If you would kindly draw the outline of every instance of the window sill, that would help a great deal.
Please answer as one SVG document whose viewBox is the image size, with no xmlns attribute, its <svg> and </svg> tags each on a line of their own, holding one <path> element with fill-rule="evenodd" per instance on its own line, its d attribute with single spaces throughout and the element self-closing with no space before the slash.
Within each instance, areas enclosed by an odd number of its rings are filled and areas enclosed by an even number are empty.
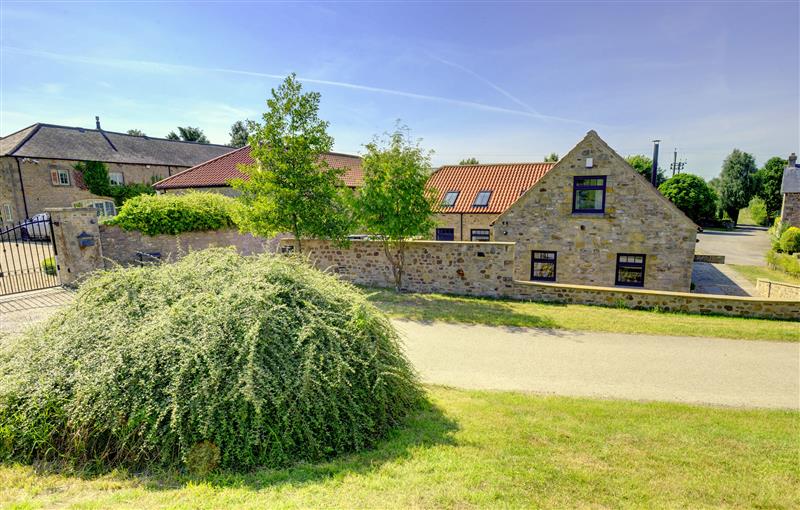
<svg viewBox="0 0 800 510">
<path fill-rule="evenodd" d="M 589 212 L 573 211 L 572 216 L 576 217 L 599 218 L 603 218 L 607 217 L 607 212 Z"/>
</svg>

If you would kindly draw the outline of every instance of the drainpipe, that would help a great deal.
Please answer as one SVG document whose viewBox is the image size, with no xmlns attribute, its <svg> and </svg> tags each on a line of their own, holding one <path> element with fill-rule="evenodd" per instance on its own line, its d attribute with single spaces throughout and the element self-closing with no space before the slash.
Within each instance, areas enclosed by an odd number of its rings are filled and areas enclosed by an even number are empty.
<svg viewBox="0 0 800 510">
<path fill-rule="evenodd" d="M 14 157 L 17 163 L 19 179 L 20 183 L 20 188 L 22 196 L 25 214 L 26 219 L 30 217 L 29 214 L 27 202 L 25 193 L 23 180 L 20 161 L 18 157 Z"/>
</svg>

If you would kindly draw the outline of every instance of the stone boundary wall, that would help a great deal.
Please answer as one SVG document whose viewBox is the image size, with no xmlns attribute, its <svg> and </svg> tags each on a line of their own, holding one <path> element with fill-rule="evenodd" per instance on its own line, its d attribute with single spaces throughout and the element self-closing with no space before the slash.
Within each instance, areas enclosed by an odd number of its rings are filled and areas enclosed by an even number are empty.
<svg viewBox="0 0 800 510">
<path fill-rule="evenodd" d="M 702 262 L 714 264 L 725 264 L 725 255 L 695 254 L 694 257 L 694 262 Z"/>
<path fill-rule="evenodd" d="M 212 247 L 220 247 L 235 246 L 239 252 L 245 255 L 277 250 L 279 238 L 265 239 L 242 233 L 235 229 L 230 229 L 215 231 L 188 232 L 177 235 L 164 235 L 148 236 L 137 231 L 126 231 L 116 226 L 100 225 L 99 234 L 102 247 L 102 254 L 109 264 L 108 260 L 125 265 L 139 263 L 141 259 L 138 253 L 160 253 L 160 260 L 176 260 L 186 253 Z"/>
<path fill-rule="evenodd" d="M 404 289 L 416 292 L 438 292 L 450 294 L 508 298 L 515 299 L 648 309 L 656 308 L 667 311 L 798 320 L 800 316 L 800 299 L 768 299 L 635 289 L 521 281 L 513 279 L 514 263 L 514 243 L 500 242 L 454 242 L 414 241 L 409 243 L 406 258 L 407 275 L 404 279 Z M 391 270 L 381 243 L 374 241 L 351 241 L 350 247 L 338 247 L 327 241 L 303 241 L 303 253 L 317 268 L 330 271 L 353 283 L 387 288 L 393 285 Z M 295 242 L 291 239 L 283 239 L 281 245 L 290 245 Z"/>
<path fill-rule="evenodd" d="M 756 288 L 759 295 L 766 298 L 786 299 L 795 300 L 800 300 L 800 285 L 778 282 L 762 279 L 757 279 Z"/>
</svg>

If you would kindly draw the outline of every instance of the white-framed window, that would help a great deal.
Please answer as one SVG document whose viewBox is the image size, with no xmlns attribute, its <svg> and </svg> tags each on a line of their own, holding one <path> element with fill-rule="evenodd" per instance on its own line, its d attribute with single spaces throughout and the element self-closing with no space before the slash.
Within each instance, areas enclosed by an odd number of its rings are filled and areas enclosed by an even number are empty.
<svg viewBox="0 0 800 510">
<path fill-rule="evenodd" d="M 124 176 L 122 172 L 110 172 L 108 173 L 109 177 L 109 180 L 112 185 L 120 185 L 120 186 L 124 185 Z"/>
<path fill-rule="evenodd" d="M 71 182 L 69 170 L 57 168 L 53 168 L 51 171 L 51 181 L 53 185 L 60 186 L 70 186 Z"/>
<path fill-rule="evenodd" d="M 13 222 L 13 210 L 11 204 L 5 204 L 3 206 L 2 211 L 0 211 L 0 224 L 7 222 Z"/>
<path fill-rule="evenodd" d="M 116 216 L 116 208 L 114 203 L 112 200 L 98 199 L 89 199 L 87 200 L 79 201 L 73 203 L 73 207 L 92 207 L 96 209 L 98 216 Z"/>
</svg>

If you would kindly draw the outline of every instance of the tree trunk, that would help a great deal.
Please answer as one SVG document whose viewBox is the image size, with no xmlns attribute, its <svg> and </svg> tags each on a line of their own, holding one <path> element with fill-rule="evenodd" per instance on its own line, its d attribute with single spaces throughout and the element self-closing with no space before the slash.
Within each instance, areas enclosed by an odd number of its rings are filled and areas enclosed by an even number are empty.
<svg viewBox="0 0 800 510">
<path fill-rule="evenodd" d="M 402 257 L 395 257 L 392 253 L 390 241 L 384 240 L 383 242 L 385 254 L 390 264 L 396 291 L 400 293 L 402 280 Z"/>
<path fill-rule="evenodd" d="M 295 238 L 297 248 L 297 252 L 299 255 L 302 251 L 302 247 L 300 233 L 298 227 L 297 216 L 293 214 L 293 234 Z"/>
</svg>

